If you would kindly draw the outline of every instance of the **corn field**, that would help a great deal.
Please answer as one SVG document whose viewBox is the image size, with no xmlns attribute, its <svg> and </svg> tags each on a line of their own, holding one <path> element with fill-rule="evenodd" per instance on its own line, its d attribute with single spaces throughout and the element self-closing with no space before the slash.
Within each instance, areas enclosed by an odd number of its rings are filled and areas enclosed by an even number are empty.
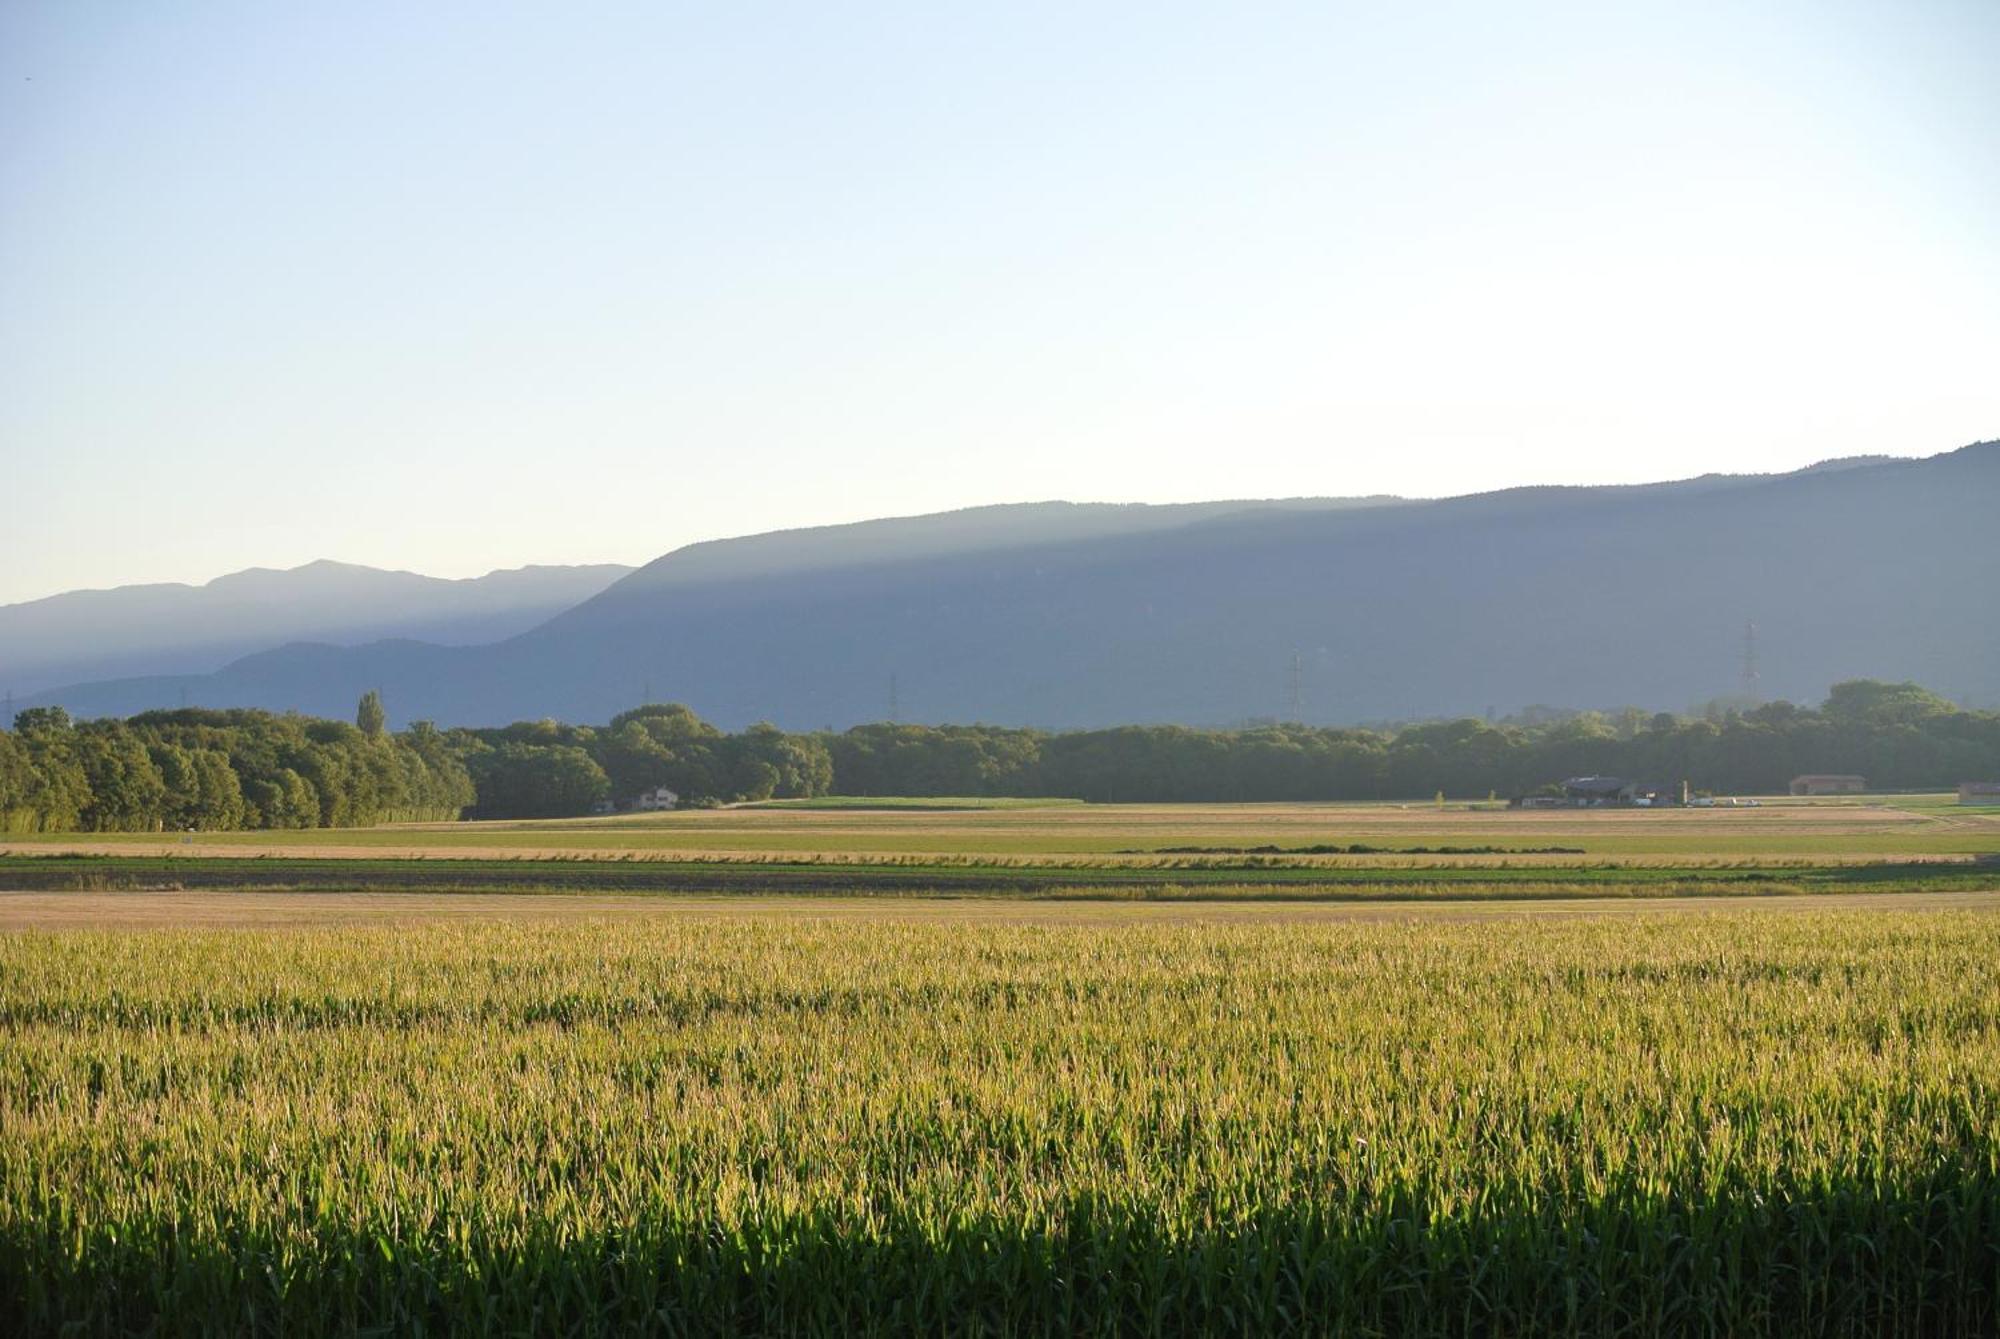
<svg viewBox="0 0 2000 1339">
<path fill-rule="evenodd" d="M 888 910 L 872 921 L 740 917 L 247 931 L 25 932 L 0 937 L 0 1308 L 17 1332 L 632 1332 L 1904 1334 L 1990 1332 L 2000 1323 L 2000 918 L 1976 912 L 1645 913 L 1606 919 L 1324 924 L 977 925 Z"/>
</svg>

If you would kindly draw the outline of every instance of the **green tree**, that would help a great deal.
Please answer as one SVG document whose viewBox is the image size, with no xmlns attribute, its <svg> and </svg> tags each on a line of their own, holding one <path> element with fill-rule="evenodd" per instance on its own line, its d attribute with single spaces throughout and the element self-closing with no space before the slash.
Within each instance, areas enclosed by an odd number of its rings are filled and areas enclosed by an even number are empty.
<svg viewBox="0 0 2000 1339">
<path fill-rule="evenodd" d="M 479 817 L 558 817 L 585 813 L 610 794 L 610 783 L 602 768 L 582 749 L 569 746 L 540 747 L 510 743 L 474 755 L 467 760 L 478 792 Z"/>
<path fill-rule="evenodd" d="M 167 792 L 163 776 L 140 739 L 123 721 L 94 721 L 75 729 L 76 757 L 88 781 L 91 796 L 80 817 L 83 828 L 93 831 L 156 831 L 164 821 Z"/>
<path fill-rule="evenodd" d="M 321 805 L 319 797 L 311 782 L 290 768 L 281 768 L 267 777 L 259 777 L 244 784 L 244 792 L 254 826 L 273 829 L 297 829 L 317 827 L 321 821 Z"/>
<path fill-rule="evenodd" d="M 805 798 L 827 793 L 832 783 L 832 761 L 824 743 L 814 737 L 789 735 L 768 723 L 757 723 L 741 734 L 728 738 L 725 750 L 732 799 Z"/>
<path fill-rule="evenodd" d="M 90 780 L 77 757 L 76 729 L 66 711 L 59 707 L 25 709 L 15 717 L 16 740 L 28 759 L 29 771 L 20 824 L 39 831 L 70 831 L 80 827 L 85 809 L 91 804 Z"/>
<path fill-rule="evenodd" d="M 192 809 L 189 826 L 208 831 L 226 831 L 244 827 L 247 815 L 247 808 L 240 781 L 226 754 L 212 749 L 195 749 L 191 754 L 198 798 Z"/>
<path fill-rule="evenodd" d="M 714 740 L 721 737 L 721 731 L 703 720 L 687 706 L 679 703 L 650 704 L 618 714 L 609 722 L 609 728 L 615 732 L 629 723 L 638 723 L 655 740 L 668 744 L 697 740 Z"/>
<path fill-rule="evenodd" d="M 370 688 L 359 700 L 356 717 L 356 724 L 363 734 L 371 738 L 380 738 L 386 733 L 387 725 L 386 714 L 378 691 Z"/>
<path fill-rule="evenodd" d="M 32 831 L 37 825 L 32 803 L 38 780 L 27 748 L 12 734 L 0 730 L 0 833 Z"/>
<path fill-rule="evenodd" d="M 1873 727 L 1920 724 L 1931 717 L 1954 713 L 1958 709 L 1950 701 L 1912 682 L 1893 683 L 1871 680 L 1850 680 L 1833 685 L 1822 709 L 1825 716 L 1839 725 Z"/>
<path fill-rule="evenodd" d="M 161 777 L 164 789 L 161 817 L 162 826 L 169 830 L 182 830 L 195 826 L 199 805 L 199 782 L 192 754 L 177 742 L 156 738 L 148 746 L 148 753 Z"/>
<path fill-rule="evenodd" d="M 60 706 L 26 708 L 15 715 L 14 728 L 16 733 L 25 736 L 37 734 L 67 732 L 73 728 L 73 723 L 67 711 Z"/>
<path fill-rule="evenodd" d="M 606 730 L 593 737 L 589 752 L 609 778 L 613 793 L 625 798 L 662 785 L 676 791 L 685 802 L 702 803 L 731 797 L 727 744 L 721 732 L 681 704 L 654 704 L 616 715 Z"/>
<path fill-rule="evenodd" d="M 439 731 L 430 720 L 417 720 L 396 740 L 406 776 L 407 816 L 416 821 L 456 820 L 477 801 L 474 784 L 450 737 Z"/>
</svg>

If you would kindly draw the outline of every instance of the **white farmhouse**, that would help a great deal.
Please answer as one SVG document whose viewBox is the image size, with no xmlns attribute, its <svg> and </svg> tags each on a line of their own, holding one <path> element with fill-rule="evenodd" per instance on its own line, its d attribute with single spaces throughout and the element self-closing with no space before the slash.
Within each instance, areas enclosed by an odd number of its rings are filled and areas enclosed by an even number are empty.
<svg viewBox="0 0 2000 1339">
<path fill-rule="evenodd" d="M 641 792 L 632 803 L 633 810 L 644 812 L 651 812 L 672 810 L 677 807 L 679 798 L 678 793 L 664 786 Z"/>
</svg>

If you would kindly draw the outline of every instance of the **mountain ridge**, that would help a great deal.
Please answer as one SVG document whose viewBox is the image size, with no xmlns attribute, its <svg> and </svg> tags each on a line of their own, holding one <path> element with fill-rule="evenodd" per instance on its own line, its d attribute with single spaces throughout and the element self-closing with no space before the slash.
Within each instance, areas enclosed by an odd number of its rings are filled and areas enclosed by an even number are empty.
<svg viewBox="0 0 2000 1339">
<path fill-rule="evenodd" d="M 1610 487 L 1538 486 L 1443 499 L 1242 501 L 1150 508 L 1103 504 L 1024 504 L 797 530 L 682 546 L 505 641 L 457 648 L 403 641 L 346 647 L 291 646 L 246 658 L 197 681 L 82 685 L 49 696 L 90 715 L 191 701 L 340 713 L 364 687 L 382 688 L 395 718 L 473 724 L 547 715 L 597 721 L 650 696 L 683 700 L 727 727 L 766 717 L 794 729 L 882 718 L 892 675 L 908 717 L 1064 727 L 1164 720 L 1211 723 L 1286 712 L 1285 675 L 1295 649 L 1305 661 L 1305 716 L 1327 722 L 1464 714 L 1540 701 L 1676 707 L 1733 691 L 1744 622 L 1764 628 L 1767 694 L 1813 700 L 1840 677 L 1917 678 L 1968 700 L 2000 700 L 2000 619 L 1978 613 L 2000 581 L 1985 518 L 2000 511 L 2000 442 L 1934 456 Z"/>
<path fill-rule="evenodd" d="M 296 639 L 352 644 L 406 634 L 454 645 L 494 641 L 531 627 L 631 571 L 622 565 L 530 565 L 468 578 L 443 578 L 322 559 L 291 568 L 249 567 L 198 583 L 161 582 L 76 590 L 0 607 L 0 689 L 29 694 L 91 679 L 215 671 L 248 654 Z"/>
</svg>

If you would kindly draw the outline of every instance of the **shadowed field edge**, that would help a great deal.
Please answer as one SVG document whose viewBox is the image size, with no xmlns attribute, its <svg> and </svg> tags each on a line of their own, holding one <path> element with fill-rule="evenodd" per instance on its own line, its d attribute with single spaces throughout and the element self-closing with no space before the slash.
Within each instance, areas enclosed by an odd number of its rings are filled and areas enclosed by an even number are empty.
<svg viewBox="0 0 2000 1339">
<path fill-rule="evenodd" d="M 160 1220 L 85 1227 L 48 1202 L 0 1222 L 0 1295 L 22 1334 L 127 1332 L 318 1333 L 447 1329 L 546 1333 L 883 1332 L 1177 1333 L 1182 1332 L 1979 1334 L 2000 1331 L 2000 1182 L 1970 1161 L 1905 1184 L 1846 1182 L 1690 1200 L 1627 1185 L 1591 1199 L 1518 1199 L 1501 1186 L 1489 1200 L 1451 1212 L 1402 1191 L 1349 1213 L 1307 1209 L 1258 1212 L 1228 1226 L 1167 1226 L 1134 1207 L 1073 1199 L 1041 1227 L 952 1213 L 874 1215 L 866 1222 L 805 1211 L 705 1222 L 646 1217 L 612 1230 L 584 1231 L 544 1221 L 438 1221 L 421 1230 L 314 1221 L 285 1205 L 258 1223 L 221 1223 L 201 1232 Z"/>
</svg>

